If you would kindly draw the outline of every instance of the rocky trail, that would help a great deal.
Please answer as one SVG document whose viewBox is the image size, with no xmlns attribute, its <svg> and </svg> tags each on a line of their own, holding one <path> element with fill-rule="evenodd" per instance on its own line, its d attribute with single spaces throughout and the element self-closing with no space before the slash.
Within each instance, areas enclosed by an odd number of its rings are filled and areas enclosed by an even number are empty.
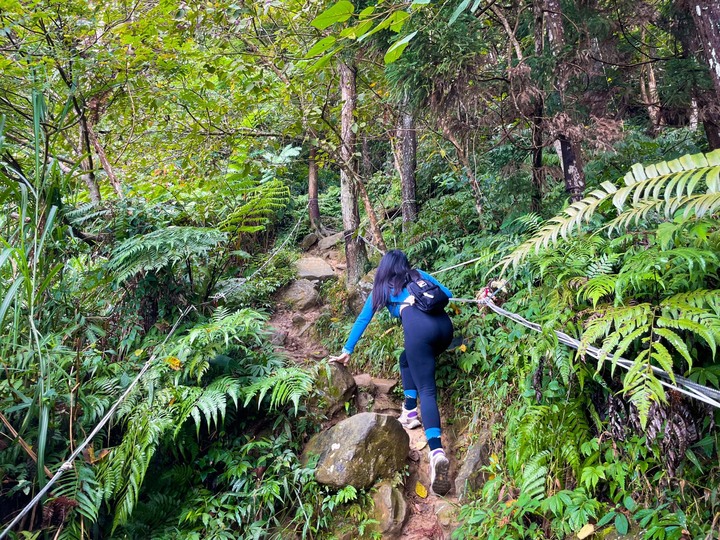
<svg viewBox="0 0 720 540">
<path fill-rule="evenodd" d="M 464 466 L 454 489 L 444 498 L 433 494 L 429 487 L 429 467 L 427 443 L 422 428 L 405 430 L 409 437 L 409 452 L 407 457 L 408 473 L 403 486 L 399 487 L 403 494 L 403 502 L 399 504 L 381 490 L 376 493 L 376 508 L 385 506 L 379 517 L 383 538 L 423 539 L 440 540 L 449 539 L 452 531 L 457 525 L 458 491 L 462 490 L 479 464 L 475 463 L 469 468 Z M 278 350 L 303 365 L 324 359 L 338 351 L 327 351 L 315 338 L 314 325 L 325 309 L 317 292 L 317 285 L 322 281 L 339 277 L 345 269 L 340 253 L 334 246 L 341 239 L 337 235 L 306 249 L 306 254 L 297 262 L 298 279 L 278 295 L 278 308 L 271 317 L 270 326 L 275 329 L 273 340 Z M 402 403 L 392 393 L 399 381 L 374 378 L 367 374 L 352 374 L 354 382 L 352 396 L 357 412 L 371 412 L 398 417 Z M 451 462 L 451 478 L 458 478 L 459 466 L 455 458 L 457 437 L 453 430 L 447 430 L 444 436 L 448 456 Z M 345 417 L 345 408 L 338 408 L 328 425 L 336 423 Z M 386 504 L 381 503 L 384 496 Z"/>
</svg>

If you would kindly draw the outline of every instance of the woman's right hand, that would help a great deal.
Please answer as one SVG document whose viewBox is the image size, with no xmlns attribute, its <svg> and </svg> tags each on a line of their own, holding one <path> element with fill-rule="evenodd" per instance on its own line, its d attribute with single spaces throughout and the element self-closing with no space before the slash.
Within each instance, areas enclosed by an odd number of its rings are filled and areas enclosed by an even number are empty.
<svg viewBox="0 0 720 540">
<path fill-rule="evenodd" d="M 343 365 L 347 365 L 347 364 L 350 359 L 350 354 L 345 352 L 344 352 L 337 356 L 330 356 L 329 360 L 331 361 L 329 362 L 334 362 L 339 363 Z"/>
</svg>

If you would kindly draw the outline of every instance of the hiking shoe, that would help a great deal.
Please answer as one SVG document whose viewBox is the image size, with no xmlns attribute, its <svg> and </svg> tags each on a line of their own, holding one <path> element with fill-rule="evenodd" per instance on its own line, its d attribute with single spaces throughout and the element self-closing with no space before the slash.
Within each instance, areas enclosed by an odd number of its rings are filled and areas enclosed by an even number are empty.
<svg viewBox="0 0 720 540">
<path fill-rule="evenodd" d="M 450 491 L 451 485 L 449 471 L 449 461 L 442 449 L 438 449 L 431 452 L 430 457 L 430 483 L 433 492 L 438 495 L 445 495 Z"/>
<path fill-rule="evenodd" d="M 403 407 L 402 412 L 398 420 L 405 429 L 413 429 L 421 425 L 418 414 L 417 407 L 409 410 Z"/>
</svg>

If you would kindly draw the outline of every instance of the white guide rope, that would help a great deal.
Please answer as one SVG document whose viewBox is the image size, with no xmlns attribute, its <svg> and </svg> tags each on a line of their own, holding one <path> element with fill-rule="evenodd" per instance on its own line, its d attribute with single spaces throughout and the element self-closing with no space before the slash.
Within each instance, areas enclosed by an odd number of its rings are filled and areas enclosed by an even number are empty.
<svg viewBox="0 0 720 540">
<path fill-rule="evenodd" d="M 647 364 L 643 366 L 650 369 L 662 380 L 658 380 L 663 386 L 667 387 L 712 406 L 720 409 L 720 391 L 696 383 L 686 378 L 676 375 L 672 376 L 660 368 Z M 494 312 L 510 319 L 526 327 L 538 332 L 542 332 L 542 326 L 531 322 L 517 314 L 505 310 L 494 303 L 491 298 L 501 289 L 498 289 L 493 295 L 479 300 L 475 299 L 467 299 L 451 298 L 451 302 L 474 303 L 487 306 Z M 621 357 L 612 357 L 601 349 L 592 346 L 584 348 L 586 354 L 599 360 L 612 360 L 624 369 L 629 370 L 634 366 L 635 362 Z M 576 349 L 581 349 L 582 345 L 580 341 L 563 332 L 554 330 L 559 342 Z"/>
</svg>

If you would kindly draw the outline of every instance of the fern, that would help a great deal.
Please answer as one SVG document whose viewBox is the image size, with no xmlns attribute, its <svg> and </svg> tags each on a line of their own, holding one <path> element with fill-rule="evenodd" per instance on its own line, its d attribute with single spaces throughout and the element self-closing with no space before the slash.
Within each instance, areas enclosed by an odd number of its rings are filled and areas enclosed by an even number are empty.
<svg viewBox="0 0 720 540">
<path fill-rule="evenodd" d="M 236 204 L 234 208 L 218 227 L 222 230 L 233 233 L 250 233 L 263 230 L 271 217 L 286 206 L 290 198 L 290 192 L 288 187 L 278 180 L 272 180 L 264 183 L 251 179 L 246 179 L 232 185 L 236 194 Z"/>
<path fill-rule="evenodd" d="M 264 326 L 267 317 L 256 311 L 247 308 L 232 312 L 224 308 L 220 308 L 213 315 L 209 321 L 195 325 L 188 333 L 165 347 L 165 353 L 168 363 L 179 362 L 182 366 L 184 376 L 196 379 L 199 382 L 210 367 L 210 363 L 220 355 L 224 355 L 233 349 L 249 350 L 254 347 L 260 347 L 264 342 L 267 332 Z"/>
<path fill-rule="evenodd" d="M 188 417 L 192 417 L 195 422 L 198 437 L 203 418 L 208 427 L 219 426 L 225 417 L 227 405 L 227 397 L 231 398 L 236 407 L 242 391 L 241 382 L 231 377 L 223 377 L 215 380 L 205 388 L 193 387 L 182 387 L 178 389 L 175 407 L 177 408 L 176 419 L 177 426 L 175 430 L 175 436 L 179 433 Z"/>
<path fill-rule="evenodd" d="M 86 518 L 92 523 L 97 521 L 100 507 L 102 500 L 102 490 L 95 477 L 95 472 L 93 468 L 81 461 L 76 461 L 72 469 L 66 472 L 58 481 L 53 490 L 54 497 L 66 497 L 79 503 L 75 509 L 80 514 Z"/>
<path fill-rule="evenodd" d="M 545 450 L 536 454 L 528 461 L 523 470 L 521 485 L 521 492 L 528 497 L 538 500 L 544 498 L 548 469 L 547 464 L 551 457 L 551 450 Z"/>
<path fill-rule="evenodd" d="M 624 178 L 626 186 L 619 188 L 609 182 L 605 182 L 581 201 L 575 202 L 541 228 L 538 232 L 506 257 L 499 263 L 504 271 L 511 266 L 515 268 L 530 254 L 558 243 L 560 239 L 567 239 L 575 232 L 581 230 L 583 223 L 589 223 L 595 214 L 610 200 L 620 214 L 605 227 L 610 231 L 636 223 L 652 214 L 662 215 L 669 220 L 679 209 L 684 209 L 684 216 L 698 218 L 715 213 L 720 206 L 720 149 L 706 154 L 687 155 L 669 162 L 662 162 L 644 167 L 639 164 L 634 165 Z M 705 193 L 696 193 L 704 184 Z"/>
<path fill-rule="evenodd" d="M 583 355 L 589 344 L 601 340 L 602 354 L 598 361 L 598 371 L 606 360 L 610 359 L 613 371 L 620 357 L 630 350 L 634 352 L 634 361 L 623 381 L 623 391 L 638 408 L 641 425 L 645 425 L 652 400 L 665 400 L 663 388 L 651 366 L 660 367 L 673 381 L 675 368 L 681 358 L 689 369 L 693 368 L 693 358 L 687 342 L 689 338 L 698 339 L 705 343 L 714 356 L 720 336 L 720 317 L 715 310 L 717 306 L 716 294 L 709 291 L 696 291 L 692 293 L 678 294 L 665 299 L 657 306 L 647 303 L 630 306 L 608 307 L 589 321 L 583 334 L 579 355 Z M 714 306 L 711 311 L 706 306 Z"/>
<path fill-rule="evenodd" d="M 289 367 L 280 369 L 256 382 L 244 390 L 246 407 L 257 395 L 258 409 L 267 393 L 271 392 L 270 408 L 274 409 L 282 406 L 289 402 L 293 402 L 295 413 L 297 414 L 300 399 L 308 394 L 312 386 L 314 379 L 311 373 L 296 367 Z"/>
<path fill-rule="evenodd" d="M 215 229 L 208 228 L 171 226 L 143 235 L 135 236 L 123 242 L 114 249 L 109 264 L 110 269 L 116 273 L 115 278 L 121 282 L 141 272 L 156 271 L 180 261 L 184 261 L 191 257 L 205 256 L 228 238 L 226 234 Z"/>
</svg>

